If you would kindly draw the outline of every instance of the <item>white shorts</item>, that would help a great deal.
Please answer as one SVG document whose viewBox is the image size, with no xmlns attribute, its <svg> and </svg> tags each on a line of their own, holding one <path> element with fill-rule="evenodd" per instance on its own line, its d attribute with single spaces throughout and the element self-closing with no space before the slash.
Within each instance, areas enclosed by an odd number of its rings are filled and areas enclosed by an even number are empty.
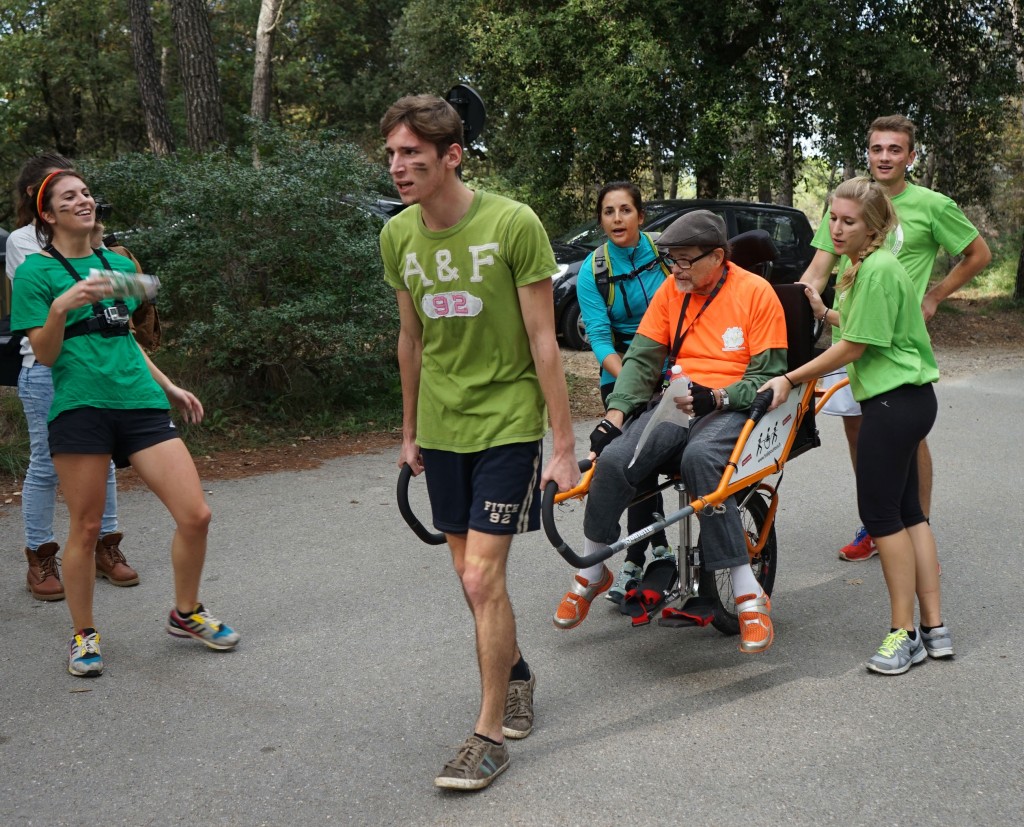
<svg viewBox="0 0 1024 827">
<path fill-rule="evenodd" d="M 851 387 L 847 385 L 835 392 L 827 401 L 821 413 L 837 416 L 862 416 L 860 404 L 853 397 Z M 848 376 L 845 366 L 836 371 L 821 378 L 821 387 L 826 390 Z"/>
</svg>

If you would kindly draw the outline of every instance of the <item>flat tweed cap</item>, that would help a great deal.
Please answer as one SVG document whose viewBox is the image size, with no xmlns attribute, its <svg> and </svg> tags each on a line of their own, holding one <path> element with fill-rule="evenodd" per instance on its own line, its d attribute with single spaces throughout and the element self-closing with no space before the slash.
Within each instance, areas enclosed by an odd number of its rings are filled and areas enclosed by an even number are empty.
<svg viewBox="0 0 1024 827">
<path fill-rule="evenodd" d="M 662 248 L 698 246 L 702 247 L 726 247 L 728 242 L 726 224 L 721 217 L 708 210 L 695 210 L 684 215 L 672 223 L 657 240 L 657 247 Z"/>
</svg>

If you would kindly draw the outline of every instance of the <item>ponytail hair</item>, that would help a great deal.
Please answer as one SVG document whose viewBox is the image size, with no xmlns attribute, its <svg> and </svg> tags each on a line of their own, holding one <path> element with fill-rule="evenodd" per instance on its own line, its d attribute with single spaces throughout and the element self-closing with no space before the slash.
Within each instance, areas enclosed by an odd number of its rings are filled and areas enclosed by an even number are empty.
<svg viewBox="0 0 1024 827">
<path fill-rule="evenodd" d="M 17 191 L 17 214 L 16 223 L 19 228 L 33 223 L 35 216 L 35 202 L 36 188 L 49 172 L 56 170 L 73 169 L 73 163 L 67 158 L 59 153 L 50 151 L 42 153 L 29 159 L 22 167 L 16 183 Z"/>
<path fill-rule="evenodd" d="M 849 179 L 838 186 L 832 196 L 833 200 L 839 198 L 856 202 L 861 206 L 861 215 L 869 234 L 868 244 L 859 252 L 857 261 L 853 262 L 841 275 L 836 288 L 840 292 L 852 286 L 863 261 L 882 246 L 890 232 L 896 227 L 898 221 L 892 202 L 881 185 L 864 176 Z"/>
</svg>

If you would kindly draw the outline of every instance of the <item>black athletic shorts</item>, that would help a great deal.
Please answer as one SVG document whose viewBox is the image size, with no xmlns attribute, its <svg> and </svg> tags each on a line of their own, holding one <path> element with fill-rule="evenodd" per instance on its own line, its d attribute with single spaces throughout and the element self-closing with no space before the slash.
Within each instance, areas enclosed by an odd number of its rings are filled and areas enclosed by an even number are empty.
<svg viewBox="0 0 1024 827">
<path fill-rule="evenodd" d="M 542 443 L 538 442 L 508 444 L 472 453 L 457 453 L 443 450 L 421 449 L 434 526 L 438 531 L 454 534 L 464 534 L 470 529 L 483 533 L 499 535 L 514 534 L 537 530 L 540 525 L 540 481 L 542 466 Z"/>
<path fill-rule="evenodd" d="M 153 409 L 102 409 L 91 407 L 84 407 L 64 411 L 48 424 L 50 454 L 109 454 L 118 468 L 129 467 L 129 458 L 132 454 L 167 440 L 180 438 L 167 410 Z"/>
</svg>

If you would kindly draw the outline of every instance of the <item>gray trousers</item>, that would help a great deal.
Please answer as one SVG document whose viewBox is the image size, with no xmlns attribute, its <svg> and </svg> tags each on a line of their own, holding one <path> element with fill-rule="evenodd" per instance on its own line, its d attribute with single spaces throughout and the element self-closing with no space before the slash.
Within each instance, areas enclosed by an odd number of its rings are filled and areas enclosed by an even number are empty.
<svg viewBox="0 0 1024 827">
<path fill-rule="evenodd" d="M 597 543 L 610 544 L 620 538 L 620 517 L 637 492 L 637 486 L 658 469 L 678 466 L 691 499 L 715 490 L 747 417 L 745 412 L 715 411 L 691 421 L 689 430 L 670 423 L 661 423 L 649 437 L 635 463 L 628 467 L 647 422 L 654 413 L 652 408 L 630 424 L 622 435 L 610 443 L 601 454 L 587 497 L 584 521 L 584 536 Z M 704 567 L 710 570 L 719 570 L 748 563 L 749 559 L 741 519 L 733 497 L 724 502 L 725 512 L 698 516 Z"/>
</svg>

